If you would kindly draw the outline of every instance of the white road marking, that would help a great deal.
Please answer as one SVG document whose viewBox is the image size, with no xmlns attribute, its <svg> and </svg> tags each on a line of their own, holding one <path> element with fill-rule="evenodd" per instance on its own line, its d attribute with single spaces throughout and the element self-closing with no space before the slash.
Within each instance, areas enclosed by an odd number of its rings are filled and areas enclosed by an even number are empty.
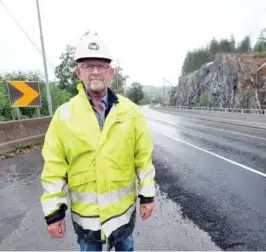
<svg viewBox="0 0 266 252">
<path fill-rule="evenodd" d="M 202 148 L 195 145 L 182 140 L 170 135 L 166 133 L 161 132 L 153 129 L 155 131 L 165 136 L 178 142 L 180 142 L 190 146 L 194 148 L 204 152 L 221 159 L 235 165 L 247 170 L 254 173 L 264 177 L 266 178 L 266 174 L 244 165 L 229 159 Z"/>
<path fill-rule="evenodd" d="M 221 159 L 235 165 L 252 172 L 262 176 L 265 177 L 266 177 L 266 174 L 262 172 L 258 171 L 254 169 L 239 163 L 224 157 L 209 151 L 197 146 L 182 140 L 172 136 L 166 133 L 160 133 L 167 137 L 179 142 L 186 144 L 194 148 L 202 151 L 209 154 Z"/>
</svg>

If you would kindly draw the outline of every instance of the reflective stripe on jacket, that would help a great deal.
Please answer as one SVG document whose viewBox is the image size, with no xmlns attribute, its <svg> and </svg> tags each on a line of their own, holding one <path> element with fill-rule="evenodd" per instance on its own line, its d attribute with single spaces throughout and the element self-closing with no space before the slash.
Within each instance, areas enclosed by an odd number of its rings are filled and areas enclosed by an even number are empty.
<svg viewBox="0 0 266 252">
<path fill-rule="evenodd" d="M 101 233 L 113 240 L 114 234 L 121 235 L 118 228 L 125 227 L 132 232 L 133 228 L 130 222 L 135 220 L 136 202 L 137 195 L 143 200 L 148 199 L 153 200 L 155 193 L 155 171 L 152 161 L 152 141 L 144 118 L 138 106 L 123 96 L 116 95 L 117 100 L 113 105 L 107 117 L 102 130 L 100 128 L 92 108 L 85 94 L 82 84 L 78 85 L 79 94 L 57 109 L 47 131 L 42 152 L 44 164 L 41 180 L 44 190 L 41 201 L 47 223 L 52 223 L 63 217 L 66 208 L 61 207 L 67 205 L 67 194 L 70 198 L 72 219 L 77 233 L 81 232 L 92 240 L 102 240 Z M 64 190 L 67 184 L 69 190 Z M 138 180 L 138 187 L 135 185 Z"/>
</svg>

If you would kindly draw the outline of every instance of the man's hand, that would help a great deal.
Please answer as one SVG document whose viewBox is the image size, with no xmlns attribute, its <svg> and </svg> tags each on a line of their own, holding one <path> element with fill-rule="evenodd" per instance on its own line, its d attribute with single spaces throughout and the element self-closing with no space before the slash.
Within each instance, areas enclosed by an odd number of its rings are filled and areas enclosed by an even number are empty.
<svg viewBox="0 0 266 252">
<path fill-rule="evenodd" d="M 155 205 L 154 203 L 150 203 L 146 204 L 140 204 L 140 213 L 142 220 L 144 220 L 148 219 L 151 215 L 154 209 Z"/>
<path fill-rule="evenodd" d="M 47 226 L 48 233 L 54 238 L 63 238 L 65 235 L 66 230 L 65 219 L 63 219 L 59 221 L 51 224 Z"/>
</svg>

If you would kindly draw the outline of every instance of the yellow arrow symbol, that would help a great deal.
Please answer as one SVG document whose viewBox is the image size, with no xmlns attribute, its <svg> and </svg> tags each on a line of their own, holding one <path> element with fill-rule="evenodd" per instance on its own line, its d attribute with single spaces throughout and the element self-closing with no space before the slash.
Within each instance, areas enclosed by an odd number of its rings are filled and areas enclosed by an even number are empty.
<svg viewBox="0 0 266 252">
<path fill-rule="evenodd" d="M 39 93 L 37 92 L 29 86 L 24 82 L 20 81 L 13 81 L 8 83 L 12 84 L 11 85 L 23 93 L 23 96 L 16 101 L 13 105 L 14 106 L 20 107 L 29 105 L 31 102 L 39 96 Z"/>
</svg>

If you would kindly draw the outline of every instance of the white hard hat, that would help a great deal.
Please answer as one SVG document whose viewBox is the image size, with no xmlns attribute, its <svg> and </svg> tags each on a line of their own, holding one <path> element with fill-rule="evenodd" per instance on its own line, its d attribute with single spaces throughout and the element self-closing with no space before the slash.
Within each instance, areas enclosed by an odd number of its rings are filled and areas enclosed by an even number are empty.
<svg viewBox="0 0 266 252">
<path fill-rule="evenodd" d="M 82 37 L 77 46 L 75 52 L 74 59 L 77 63 L 78 62 L 83 59 L 92 58 L 103 59 L 107 60 L 111 62 L 112 60 L 110 50 L 106 44 L 101 40 L 97 34 L 88 34 L 83 37 Z"/>
</svg>

